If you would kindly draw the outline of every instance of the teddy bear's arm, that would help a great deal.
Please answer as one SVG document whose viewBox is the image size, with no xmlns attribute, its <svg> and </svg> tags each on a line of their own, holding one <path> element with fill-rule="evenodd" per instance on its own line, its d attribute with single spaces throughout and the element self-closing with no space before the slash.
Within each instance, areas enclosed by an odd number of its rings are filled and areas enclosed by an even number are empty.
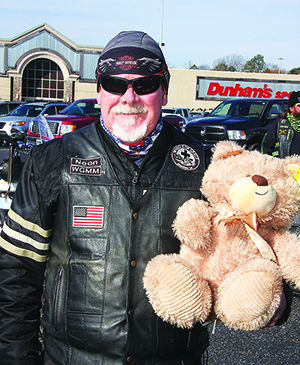
<svg viewBox="0 0 300 365">
<path fill-rule="evenodd" d="M 191 199 L 186 202 L 178 209 L 176 217 L 173 224 L 173 229 L 176 236 L 181 242 L 181 243 L 189 246 L 195 249 L 205 249 L 210 245 L 211 237 L 212 218 L 215 211 L 208 205 L 208 203 L 202 200 Z"/>
<path fill-rule="evenodd" d="M 277 257 L 278 261 L 284 277 L 287 280 L 293 281 L 300 289 L 300 241 L 297 236 L 286 231 L 273 231 L 272 236 L 268 238 L 268 241 L 271 245 Z"/>
</svg>

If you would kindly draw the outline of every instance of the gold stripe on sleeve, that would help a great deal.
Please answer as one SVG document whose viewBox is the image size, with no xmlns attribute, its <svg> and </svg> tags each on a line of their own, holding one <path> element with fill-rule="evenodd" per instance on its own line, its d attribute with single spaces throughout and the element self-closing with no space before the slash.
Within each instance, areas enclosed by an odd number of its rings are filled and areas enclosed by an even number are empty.
<svg viewBox="0 0 300 365">
<path fill-rule="evenodd" d="M 2 246 L 5 250 L 14 254 L 18 256 L 30 258 L 38 262 L 44 262 L 46 261 L 48 256 L 46 255 L 40 255 L 32 251 L 15 246 L 6 241 L 1 237 L 0 238 L 0 246 Z"/>
<path fill-rule="evenodd" d="M 38 225 L 28 221 L 24 219 L 19 215 L 16 213 L 11 209 L 10 209 L 8 213 L 9 217 L 13 220 L 19 224 L 23 227 L 29 230 L 37 233 L 44 237 L 50 237 L 52 233 L 52 229 L 48 230 L 45 230 Z"/>
<path fill-rule="evenodd" d="M 17 240 L 30 245 L 37 249 L 42 250 L 48 250 L 49 248 L 49 243 L 42 243 L 35 240 L 21 233 L 15 231 L 10 228 L 5 224 L 4 224 L 3 228 L 3 232 L 13 239 L 17 239 Z"/>
</svg>

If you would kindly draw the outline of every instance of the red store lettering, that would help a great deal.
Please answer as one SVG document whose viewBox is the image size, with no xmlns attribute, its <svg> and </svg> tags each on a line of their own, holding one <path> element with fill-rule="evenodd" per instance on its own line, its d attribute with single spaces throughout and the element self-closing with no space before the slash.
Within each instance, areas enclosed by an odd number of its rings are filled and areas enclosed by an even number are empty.
<svg viewBox="0 0 300 365">
<path fill-rule="evenodd" d="M 254 88 L 248 87 L 242 88 L 239 83 L 234 86 L 221 86 L 219 83 L 215 82 L 211 82 L 209 85 L 207 92 L 207 95 L 214 95 L 227 96 L 234 97 L 232 96 L 247 97 L 270 98 L 272 95 L 273 90 L 272 89 L 267 87 L 267 84 L 264 84 L 263 88 Z"/>
</svg>

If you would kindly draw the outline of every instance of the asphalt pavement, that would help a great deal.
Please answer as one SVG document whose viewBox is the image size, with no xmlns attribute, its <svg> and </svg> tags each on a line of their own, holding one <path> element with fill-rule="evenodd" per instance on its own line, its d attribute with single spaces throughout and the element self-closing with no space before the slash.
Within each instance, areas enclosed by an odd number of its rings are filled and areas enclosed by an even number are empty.
<svg viewBox="0 0 300 365">
<path fill-rule="evenodd" d="M 217 324 L 214 335 L 209 327 L 211 345 L 208 350 L 208 365 L 300 365 L 300 297 L 294 297 L 293 301 L 291 314 L 287 322 L 281 326 L 271 328 L 267 330 L 248 331 L 242 331 L 229 329 L 222 324 Z"/>
</svg>

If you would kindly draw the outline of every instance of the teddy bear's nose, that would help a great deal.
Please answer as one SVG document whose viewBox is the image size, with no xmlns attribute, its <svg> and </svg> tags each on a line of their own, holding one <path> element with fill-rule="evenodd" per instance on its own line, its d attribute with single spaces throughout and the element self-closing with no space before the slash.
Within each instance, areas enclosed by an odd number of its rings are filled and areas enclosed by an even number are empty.
<svg viewBox="0 0 300 365">
<path fill-rule="evenodd" d="M 253 175 L 252 178 L 253 182 L 257 184 L 259 186 L 267 186 L 268 184 L 268 182 L 266 178 L 262 176 L 258 175 Z"/>
</svg>

